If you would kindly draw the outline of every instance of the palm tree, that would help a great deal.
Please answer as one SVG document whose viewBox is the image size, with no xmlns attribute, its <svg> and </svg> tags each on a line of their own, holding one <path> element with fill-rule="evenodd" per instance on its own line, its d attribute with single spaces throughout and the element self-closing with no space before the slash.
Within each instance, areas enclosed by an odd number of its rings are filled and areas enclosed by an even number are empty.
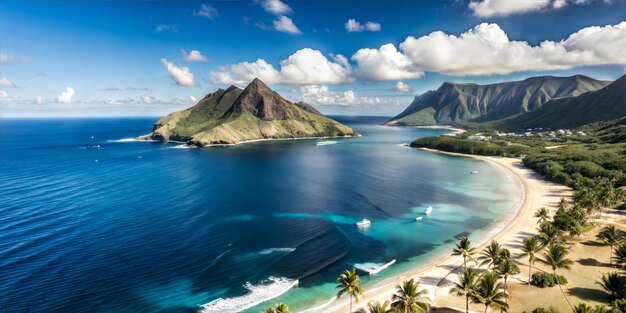
<svg viewBox="0 0 626 313">
<path fill-rule="evenodd" d="M 460 255 L 462 256 L 464 261 L 463 262 L 464 268 L 467 269 L 467 260 L 475 261 L 473 257 L 473 255 L 475 252 L 475 248 L 471 247 L 471 242 L 468 237 L 464 236 L 460 238 L 456 244 L 456 246 L 453 250 L 453 255 Z"/>
<path fill-rule="evenodd" d="M 523 241 L 522 252 L 521 256 L 528 256 L 528 283 L 530 286 L 531 276 L 531 266 L 535 263 L 536 259 L 536 255 L 541 249 L 541 245 L 540 247 L 539 240 L 535 237 L 528 237 Z"/>
<path fill-rule="evenodd" d="M 626 291 L 626 283 L 624 277 L 620 276 L 617 272 L 610 272 L 602 275 L 601 279 L 596 283 L 603 287 L 603 289 L 609 293 L 609 297 L 611 300 L 616 299 L 623 295 Z"/>
<path fill-rule="evenodd" d="M 537 224 L 539 225 L 550 220 L 549 211 L 547 208 L 543 207 L 539 209 L 534 213 L 533 217 L 538 218 Z"/>
<path fill-rule="evenodd" d="M 508 312 L 508 305 L 504 299 L 506 298 L 506 293 L 502 290 L 504 289 L 503 285 L 499 280 L 498 276 L 495 272 L 488 271 L 482 275 L 478 282 L 476 293 L 472 296 L 475 302 L 482 303 L 485 305 L 485 313 L 487 312 L 488 308 L 498 309 L 504 312 Z"/>
<path fill-rule="evenodd" d="M 480 265 L 481 266 L 486 264 L 489 267 L 497 265 L 500 259 L 501 255 L 501 250 L 502 250 L 501 246 L 497 241 L 493 240 L 490 245 L 485 248 L 478 259 L 480 261 L 482 261 Z"/>
<path fill-rule="evenodd" d="M 345 270 L 336 280 L 338 284 L 337 284 L 336 288 L 340 289 L 337 293 L 337 298 L 339 298 L 344 294 L 348 293 L 350 300 L 350 312 L 352 312 L 352 299 L 354 298 L 358 304 L 358 296 L 362 294 L 363 292 L 360 282 L 360 277 L 356 273 L 356 269 L 352 268 L 351 270 Z"/>
<path fill-rule="evenodd" d="M 507 280 L 509 276 L 518 274 L 520 272 L 519 268 L 514 262 L 507 258 L 501 260 L 496 269 L 496 271 L 504 280 L 504 291 L 506 295 L 507 293 L 506 301 L 508 305 L 508 303 Z"/>
<path fill-rule="evenodd" d="M 561 198 L 557 206 L 557 209 L 563 210 L 567 209 L 568 205 L 567 200 L 566 202 L 565 198 Z"/>
<path fill-rule="evenodd" d="M 290 313 L 290 311 L 287 305 L 283 303 L 279 303 L 276 307 L 276 313 Z"/>
<path fill-rule="evenodd" d="M 563 291 L 562 287 L 559 281 L 556 271 L 558 269 L 570 269 L 573 261 L 567 258 L 568 252 L 563 245 L 557 244 L 551 244 L 547 249 L 547 250 L 544 254 L 544 258 L 540 258 L 539 261 L 551 267 L 552 268 L 554 277 L 566 300 L 573 310 L 573 307 L 569 300 Z"/>
<path fill-rule="evenodd" d="M 618 244 L 617 245 L 614 249 L 614 258 L 616 261 L 616 263 L 620 264 L 623 268 L 626 263 L 626 243 L 623 242 Z"/>
<path fill-rule="evenodd" d="M 601 229 L 597 236 L 597 239 L 602 240 L 606 244 L 610 246 L 610 264 L 612 267 L 612 254 L 614 246 L 620 242 L 623 238 L 622 232 L 613 225 L 608 225 Z"/>
<path fill-rule="evenodd" d="M 387 301 L 381 303 L 377 301 L 369 301 L 367 305 L 367 309 L 362 308 L 357 311 L 357 312 L 362 313 L 395 313 L 395 311 L 389 307 L 389 302 Z"/>
<path fill-rule="evenodd" d="M 584 303 L 580 303 L 580 304 L 575 307 L 574 306 L 573 312 L 576 313 L 591 313 L 595 311 L 589 306 Z"/>
<path fill-rule="evenodd" d="M 287 305 L 283 303 L 280 303 L 276 305 L 276 308 L 269 306 L 265 311 L 265 313 L 290 313 L 290 311 Z"/>
<path fill-rule="evenodd" d="M 476 271 L 472 268 L 468 268 L 463 273 L 459 273 L 458 278 L 458 282 L 456 282 L 451 290 L 451 293 L 454 293 L 459 296 L 466 296 L 466 313 L 469 313 L 469 301 L 472 296 L 476 291 L 476 287 L 477 283 L 476 278 Z"/>
<path fill-rule="evenodd" d="M 420 284 L 412 279 L 410 279 L 397 286 L 396 291 L 392 297 L 391 307 L 399 313 L 426 313 L 429 309 L 428 299 L 425 298 L 429 292 L 425 289 L 420 289 Z"/>
<path fill-rule="evenodd" d="M 555 227 L 552 223 L 547 222 L 541 224 L 539 228 L 539 239 L 543 246 L 549 246 L 553 244 L 561 243 L 562 239 L 561 238 L 561 233 L 559 229 Z"/>
</svg>

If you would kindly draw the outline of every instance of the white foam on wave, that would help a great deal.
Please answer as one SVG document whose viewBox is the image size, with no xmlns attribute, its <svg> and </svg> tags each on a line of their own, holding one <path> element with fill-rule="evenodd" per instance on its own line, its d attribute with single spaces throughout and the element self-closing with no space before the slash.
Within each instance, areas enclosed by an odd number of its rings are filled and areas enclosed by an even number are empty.
<svg viewBox="0 0 626 313">
<path fill-rule="evenodd" d="M 192 145 L 182 144 L 183 145 L 178 145 L 170 147 L 173 149 L 187 149 L 194 148 L 196 147 Z"/>
<path fill-rule="evenodd" d="M 128 142 L 153 142 L 156 140 L 146 140 L 140 139 L 142 140 L 135 138 L 120 138 L 122 139 L 107 140 L 107 142 L 115 142 L 119 143 Z"/>
<path fill-rule="evenodd" d="M 319 143 L 318 141 L 316 145 L 319 146 L 328 145 L 332 145 L 338 143 L 335 141 L 320 141 Z"/>
<path fill-rule="evenodd" d="M 286 247 L 288 248 L 270 248 L 259 251 L 258 253 L 263 255 L 270 254 L 274 252 L 292 252 L 296 250 L 296 248 L 290 248 Z"/>
<path fill-rule="evenodd" d="M 201 306 L 201 312 L 205 313 L 220 312 L 238 312 L 242 311 L 279 296 L 283 294 L 298 284 L 298 280 L 281 277 L 269 277 L 270 284 L 265 284 L 253 285 L 247 282 L 244 286 L 249 292 L 242 296 L 223 299 L 222 297 Z"/>
</svg>

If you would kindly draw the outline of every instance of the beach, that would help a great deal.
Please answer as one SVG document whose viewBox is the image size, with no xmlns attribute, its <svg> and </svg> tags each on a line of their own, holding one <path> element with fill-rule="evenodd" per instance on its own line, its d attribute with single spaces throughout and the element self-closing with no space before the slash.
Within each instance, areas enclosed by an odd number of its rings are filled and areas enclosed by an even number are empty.
<svg viewBox="0 0 626 313">
<path fill-rule="evenodd" d="M 536 219 L 532 216 L 538 208 L 545 207 L 553 211 L 561 198 L 571 199 L 572 190 L 568 187 L 550 182 L 534 171 L 524 167 L 520 159 L 516 158 L 489 157 L 442 152 L 429 149 L 422 149 L 438 153 L 443 153 L 479 159 L 509 172 L 520 181 L 524 192 L 523 200 L 514 218 L 497 233 L 478 239 L 474 239 L 474 244 L 480 243 L 476 251 L 482 250 L 491 240 L 497 240 L 505 247 L 510 249 L 513 255 L 518 254 L 521 240 L 536 233 Z M 377 286 L 366 290 L 353 310 L 364 307 L 370 300 L 379 301 L 390 300 L 396 286 L 404 280 L 413 278 L 420 281 L 421 287 L 428 290 L 432 307 L 443 308 L 450 308 L 464 311 L 464 298 L 450 295 L 449 291 L 451 282 L 448 278 L 456 279 L 454 271 L 462 265 L 462 257 L 450 255 L 433 264 L 415 270 L 398 277 L 392 282 L 386 281 L 384 286 Z M 347 297 L 327 311 L 331 312 L 348 312 L 348 299 Z M 522 266 L 522 273 L 520 277 L 528 274 Z M 452 252 L 453 244 L 449 250 Z"/>
</svg>

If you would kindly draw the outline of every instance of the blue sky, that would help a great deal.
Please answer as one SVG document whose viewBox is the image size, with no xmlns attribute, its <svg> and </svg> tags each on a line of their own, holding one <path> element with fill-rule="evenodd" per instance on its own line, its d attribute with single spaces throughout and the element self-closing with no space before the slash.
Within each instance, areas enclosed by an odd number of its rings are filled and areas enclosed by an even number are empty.
<svg viewBox="0 0 626 313">
<path fill-rule="evenodd" d="M 394 115 L 407 106 L 415 95 L 438 87 L 443 81 L 490 83 L 548 74 L 562 76 L 582 73 L 595 78 L 612 80 L 624 74 L 626 63 L 626 1 L 573 0 L 403 1 L 296 1 L 261 0 L 257 1 L 100 1 L 0 1 L 0 116 L 156 116 L 189 106 L 209 92 L 235 84 L 243 87 L 253 77 L 259 77 L 289 99 L 309 101 L 323 112 L 333 114 Z"/>
</svg>

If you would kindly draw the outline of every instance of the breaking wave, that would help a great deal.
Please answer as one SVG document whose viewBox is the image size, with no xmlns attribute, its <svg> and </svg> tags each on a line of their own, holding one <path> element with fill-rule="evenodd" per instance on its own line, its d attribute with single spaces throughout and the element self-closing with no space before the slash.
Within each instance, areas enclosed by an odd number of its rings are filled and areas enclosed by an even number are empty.
<svg viewBox="0 0 626 313">
<path fill-rule="evenodd" d="M 243 286 L 248 290 L 248 293 L 242 296 L 229 298 L 220 298 L 210 302 L 201 306 L 200 312 L 207 313 L 238 312 L 242 311 L 279 296 L 283 294 L 298 284 L 298 280 L 281 277 L 269 277 L 269 283 L 265 284 L 252 285 L 251 283 L 247 283 Z"/>
<path fill-rule="evenodd" d="M 270 254 L 274 252 L 292 252 L 296 250 L 296 248 L 269 248 L 267 249 L 266 249 L 259 251 L 259 254 L 266 255 L 266 254 Z"/>
</svg>

